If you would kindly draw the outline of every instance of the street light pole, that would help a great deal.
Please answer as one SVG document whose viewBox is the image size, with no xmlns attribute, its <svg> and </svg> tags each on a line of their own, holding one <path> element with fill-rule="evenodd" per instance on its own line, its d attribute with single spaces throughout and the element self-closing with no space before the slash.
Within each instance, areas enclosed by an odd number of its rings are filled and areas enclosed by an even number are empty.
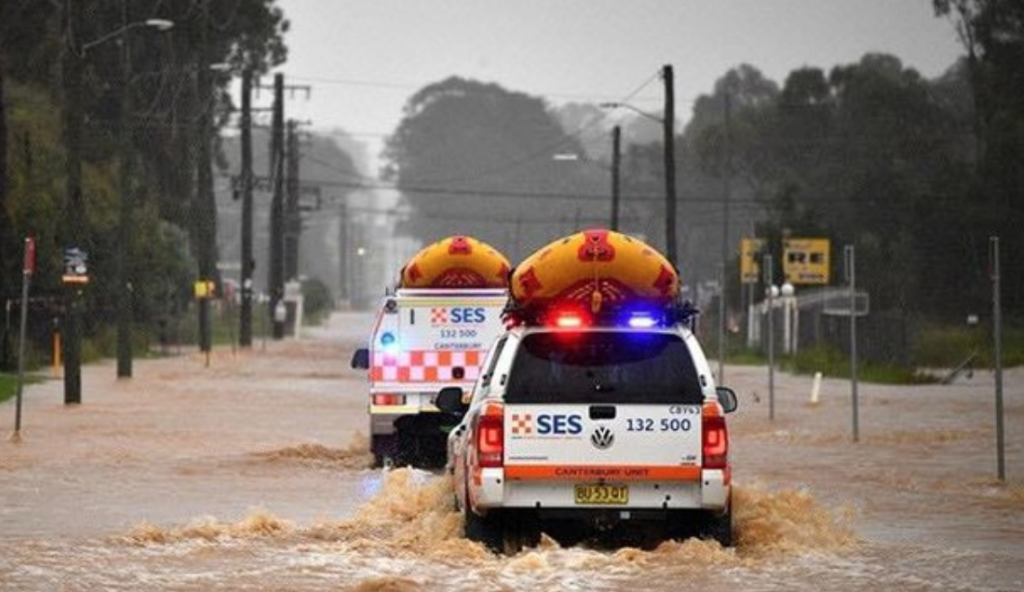
<svg viewBox="0 0 1024 592">
<path fill-rule="evenodd" d="M 253 209 L 252 172 L 251 105 L 253 70 L 247 63 L 242 75 L 242 112 L 240 126 L 242 156 L 241 157 L 242 223 L 241 234 L 241 299 L 239 343 L 241 347 L 247 348 L 252 346 L 252 312 L 253 290 Z"/>
<path fill-rule="evenodd" d="M 284 184 L 284 85 L 283 74 L 277 72 L 274 79 L 274 101 L 272 121 L 272 153 L 270 158 L 273 184 L 273 196 L 271 201 L 270 224 L 270 267 L 268 271 L 269 315 L 273 322 L 273 339 L 278 340 L 284 338 L 284 318 L 279 321 L 278 306 L 283 306 L 284 286 L 283 244 Z"/>
<path fill-rule="evenodd" d="M 81 22 L 82 1 L 69 0 L 66 6 L 64 27 L 65 35 L 63 47 L 63 81 L 65 89 L 64 112 L 65 125 L 64 138 L 66 149 L 66 197 L 64 230 L 71 248 L 85 249 L 88 236 L 87 222 L 81 187 L 81 156 L 82 106 L 81 102 L 82 64 L 81 56 L 71 35 L 73 25 Z M 67 311 L 63 331 L 64 404 L 77 404 L 81 402 L 81 343 L 80 286 L 71 284 L 67 302 Z"/>
<path fill-rule="evenodd" d="M 120 121 L 120 175 L 119 179 L 120 193 L 120 217 L 118 229 L 117 268 L 117 292 L 118 296 L 117 323 L 117 378 L 128 378 L 132 376 L 132 315 L 133 317 L 131 275 L 128 263 L 134 211 L 134 197 L 131 185 L 132 179 L 132 157 L 131 152 L 133 140 L 130 118 L 133 107 L 132 93 L 130 89 L 131 64 L 128 1 L 122 3 L 123 13 L 123 33 L 121 57 L 122 61 L 122 89 Z"/>
<path fill-rule="evenodd" d="M 216 276 L 216 206 L 213 191 L 211 164 L 212 111 L 214 102 L 211 80 L 209 50 L 209 0 L 203 3 L 199 66 L 197 72 L 197 83 L 199 96 L 200 122 L 196 198 L 198 252 L 198 270 L 199 280 L 207 286 L 214 286 Z M 200 350 L 207 355 L 207 361 L 212 348 L 212 323 L 210 305 L 213 294 L 207 293 L 198 301 L 198 317 Z"/>
<path fill-rule="evenodd" d="M 124 23 L 122 27 L 90 42 L 78 44 L 73 35 L 74 26 L 82 22 L 82 1 L 68 0 L 64 25 L 65 37 L 63 78 L 66 95 L 64 103 L 65 115 L 66 171 L 67 175 L 65 212 L 66 216 L 66 231 L 71 248 L 82 249 L 89 237 L 81 183 L 82 106 L 81 92 L 83 59 L 89 50 L 108 41 L 122 37 L 122 75 L 124 83 L 122 101 L 127 94 L 130 75 L 127 32 L 133 28 L 148 27 L 164 32 L 175 26 L 171 20 L 151 19 L 128 23 L 127 4 L 124 5 Z M 80 287 L 73 284 L 68 307 L 64 339 L 64 397 L 66 405 L 81 403 L 80 356 L 81 346 Z M 118 312 L 118 376 L 131 376 L 130 339 L 127 350 L 127 363 L 122 366 L 121 343 L 121 308 Z M 126 280 L 122 273 L 123 243 L 119 243 L 117 255 L 117 291 L 120 303 L 126 302 L 121 289 Z M 125 155 L 130 153 L 130 145 L 121 145 L 122 214 L 125 203 L 124 189 L 130 179 L 126 165 Z M 122 142 L 127 139 L 125 135 L 126 115 L 122 113 Z M 128 328 L 130 332 L 130 316 L 128 316 Z"/>
</svg>

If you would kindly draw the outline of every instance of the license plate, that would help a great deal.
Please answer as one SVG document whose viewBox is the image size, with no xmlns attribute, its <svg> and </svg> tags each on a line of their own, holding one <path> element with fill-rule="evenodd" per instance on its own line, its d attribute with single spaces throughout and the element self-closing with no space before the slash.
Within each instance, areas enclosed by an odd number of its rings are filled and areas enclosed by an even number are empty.
<svg viewBox="0 0 1024 592">
<path fill-rule="evenodd" d="M 628 503 L 628 485 L 590 484 L 577 484 L 575 487 L 575 503 L 579 505 L 619 505 Z"/>
</svg>

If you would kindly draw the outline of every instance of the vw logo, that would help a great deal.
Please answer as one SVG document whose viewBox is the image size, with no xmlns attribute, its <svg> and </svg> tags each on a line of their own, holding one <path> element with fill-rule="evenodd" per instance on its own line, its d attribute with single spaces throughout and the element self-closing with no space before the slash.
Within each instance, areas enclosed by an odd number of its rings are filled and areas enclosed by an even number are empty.
<svg viewBox="0 0 1024 592">
<path fill-rule="evenodd" d="M 615 436 L 612 431 L 606 427 L 600 425 L 592 434 L 590 439 L 592 444 L 599 449 L 608 449 L 613 445 Z"/>
</svg>

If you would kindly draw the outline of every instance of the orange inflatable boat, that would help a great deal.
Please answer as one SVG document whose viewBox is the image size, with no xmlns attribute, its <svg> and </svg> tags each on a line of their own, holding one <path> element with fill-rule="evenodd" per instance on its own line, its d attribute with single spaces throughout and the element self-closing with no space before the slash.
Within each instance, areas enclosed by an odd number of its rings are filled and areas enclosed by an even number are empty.
<svg viewBox="0 0 1024 592">
<path fill-rule="evenodd" d="M 450 289 L 463 288 L 508 288 L 510 265 L 506 257 L 487 244 L 468 236 L 456 235 L 438 241 L 426 247 L 410 259 L 401 271 L 398 288 L 446 288 Z"/>
<path fill-rule="evenodd" d="M 595 313 L 605 306 L 615 306 L 630 302 L 644 302 L 657 305 L 668 305 L 674 301 L 679 291 L 679 276 L 663 255 L 639 239 L 613 231 L 596 229 L 583 231 L 553 242 L 537 251 L 516 267 L 511 278 L 511 295 L 514 302 L 524 308 L 540 308 L 551 302 L 575 302 L 588 307 Z"/>
</svg>

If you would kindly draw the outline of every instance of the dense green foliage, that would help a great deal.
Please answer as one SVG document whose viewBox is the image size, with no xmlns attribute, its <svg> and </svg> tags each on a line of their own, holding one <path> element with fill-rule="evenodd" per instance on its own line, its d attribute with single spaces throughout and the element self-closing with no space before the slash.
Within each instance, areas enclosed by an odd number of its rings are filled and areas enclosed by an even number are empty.
<svg viewBox="0 0 1024 592">
<path fill-rule="evenodd" d="M 285 58 L 282 36 L 289 26 L 272 0 L 243 0 L 239 2 L 80 0 L 53 3 L 43 0 L 0 1 L 0 133 L 2 137 L 0 206 L 0 299 L 18 297 L 23 236 L 36 237 L 39 267 L 32 283 L 35 307 L 59 316 L 68 292 L 61 282 L 64 247 L 77 246 L 88 252 L 90 283 L 82 290 L 87 339 L 86 354 L 106 351 L 104 336 L 109 334 L 117 308 L 116 263 L 120 200 L 119 124 L 129 122 L 135 207 L 127 257 L 134 315 L 139 324 L 139 339 L 146 339 L 159 319 L 183 313 L 189 305 L 201 247 L 210 250 L 209 191 L 201 190 L 201 147 L 216 140 L 217 128 L 227 124 L 231 108 L 227 85 L 245 66 L 262 73 Z M 68 114 L 75 105 L 82 110 L 81 152 L 83 212 L 77 216 L 72 209 Z M 34 311 L 30 336 L 36 340 L 46 339 L 39 310 Z M 147 19 L 173 20 L 173 28 L 163 33 L 140 24 Z M 206 112 L 214 117 L 207 137 L 199 123 Z M 123 114 L 124 87 L 135 107 Z M 208 78 L 214 91 L 204 96 L 199 89 Z M 10 365 L 9 337 L 2 364 Z M 125 87 L 124 70 L 132 73 Z"/>
<path fill-rule="evenodd" d="M 1004 310 L 1010 315 L 1024 315 L 1024 198 L 1024 102 L 1024 10 L 1020 2 L 951 0 L 935 2 L 940 14 L 954 15 L 969 55 L 937 80 L 926 80 L 892 56 L 868 54 L 855 64 L 837 66 L 828 71 L 808 67 L 793 71 L 777 91 L 742 66 L 722 77 L 713 95 L 699 100 L 685 138 L 699 159 L 702 174 L 722 178 L 727 157 L 736 202 L 756 202 L 765 208 L 756 229 L 778 261 L 784 236 L 819 236 L 833 240 L 832 270 L 842 272 L 841 245 L 856 246 L 859 285 L 871 293 L 872 309 L 936 319 L 958 319 L 991 309 L 989 237 L 997 235 L 1000 240 Z M 725 97 L 731 98 L 732 114 L 728 126 L 724 120 Z M 730 292 L 738 305 L 740 291 L 735 284 Z"/>
<path fill-rule="evenodd" d="M 706 174 L 720 175 L 726 157 L 724 135 L 730 133 L 732 170 L 738 179 L 738 199 L 761 202 L 765 213 L 757 227 L 757 234 L 768 239 L 766 249 L 780 261 L 782 237 L 827 237 L 834 243 L 832 269 L 842 272 L 841 246 L 855 245 L 858 256 L 858 284 L 871 294 L 873 308 L 933 314 L 948 314 L 981 306 L 985 296 L 983 271 L 977 263 L 984 260 L 989 228 L 979 222 L 970 224 L 970 181 L 972 174 L 969 128 L 964 128 L 965 113 L 959 111 L 964 84 L 962 69 L 953 69 L 944 80 L 932 84 L 891 56 L 869 54 L 856 64 L 835 67 L 828 73 L 811 67 L 792 72 L 779 92 L 751 100 L 726 78 L 715 94 L 719 101 L 726 92 L 733 100 L 733 117 L 729 127 L 721 120 L 690 131 Z"/>
</svg>

